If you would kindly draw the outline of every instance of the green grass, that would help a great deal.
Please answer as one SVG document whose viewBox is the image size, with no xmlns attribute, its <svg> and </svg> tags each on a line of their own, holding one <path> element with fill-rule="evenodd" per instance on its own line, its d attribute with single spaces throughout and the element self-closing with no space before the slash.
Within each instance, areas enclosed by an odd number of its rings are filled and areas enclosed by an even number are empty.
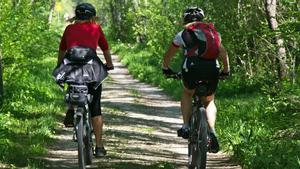
<svg viewBox="0 0 300 169">
<path fill-rule="evenodd" d="M 300 164 L 299 162 L 300 144 L 299 140 L 300 136 L 299 120 L 299 109 L 291 108 L 284 110 L 286 106 L 278 106 L 271 97 L 257 88 L 257 92 L 240 92 L 240 94 L 234 94 L 231 96 L 226 95 L 226 97 L 218 100 L 217 104 L 219 108 L 218 123 L 219 132 L 226 150 L 234 153 L 234 157 L 246 168 L 299 168 Z M 298 113 L 290 113 L 294 111 Z M 222 92 L 219 96 L 222 97 Z"/>
<path fill-rule="evenodd" d="M 245 79 L 237 73 L 225 81 L 220 81 L 216 97 L 216 104 L 218 108 L 218 114 L 216 127 L 222 144 L 222 150 L 227 152 L 245 168 L 259 169 L 264 168 L 281 169 L 283 168 L 296 169 L 300 168 L 300 125 L 299 121 L 300 117 L 300 97 L 299 99 L 300 88 L 299 84 L 282 86 L 276 86 L 271 80 L 266 78 L 260 79 Z M 113 45 L 113 49 L 121 58 L 123 63 L 128 67 L 129 71 L 132 75 L 140 80 L 160 87 L 166 92 L 178 100 L 181 93 L 181 84 L 177 81 L 164 79 L 161 73 L 161 61 L 163 56 L 155 56 L 149 49 L 137 45 L 123 44 Z M 180 63 L 178 56 L 172 64 L 172 68 L 177 68 Z"/>
<path fill-rule="evenodd" d="M 63 101 L 61 93 L 51 76 L 52 69 L 54 68 L 55 60 L 52 55 L 48 55 L 43 58 L 45 59 L 36 60 L 32 59 L 30 63 L 26 62 L 21 62 L 22 64 L 17 65 L 19 69 L 12 70 L 14 66 L 14 63 L 9 67 L 5 67 L 4 71 L 4 86 L 5 92 L 3 104 L 1 108 L 0 121 L 0 161 L 10 164 L 12 168 L 17 167 L 23 167 L 28 166 L 32 168 L 41 164 L 34 158 L 39 157 L 46 153 L 45 145 L 52 134 L 56 125 L 56 119 L 59 113 L 62 109 Z M 14 74 L 8 74 L 13 70 Z"/>
</svg>

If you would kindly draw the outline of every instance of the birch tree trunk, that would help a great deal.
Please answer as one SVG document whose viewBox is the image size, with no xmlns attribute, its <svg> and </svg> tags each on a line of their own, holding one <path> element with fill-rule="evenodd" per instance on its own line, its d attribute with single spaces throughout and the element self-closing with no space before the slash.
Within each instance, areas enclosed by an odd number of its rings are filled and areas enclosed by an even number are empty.
<svg viewBox="0 0 300 169">
<path fill-rule="evenodd" d="M 110 2 L 110 8 L 112 16 L 112 21 L 114 29 L 115 27 L 116 32 L 116 36 L 118 37 L 122 37 L 122 12 L 121 14 L 122 10 L 122 6 L 125 5 L 125 0 L 113 0 L 111 1 Z"/>
<path fill-rule="evenodd" d="M 3 75 L 2 68 L 3 70 L 2 63 L 2 54 L 0 49 L 0 106 L 2 104 L 3 98 L 4 89 L 3 84 Z"/>
<path fill-rule="evenodd" d="M 53 13 L 55 8 L 56 2 L 56 0 L 53 0 L 51 5 L 48 19 L 48 23 L 51 24 L 53 19 Z"/>
<path fill-rule="evenodd" d="M 279 36 L 281 35 L 276 35 L 274 38 L 278 49 L 277 56 L 274 56 L 278 62 L 278 73 L 279 79 L 284 80 L 282 79 L 286 78 L 288 69 L 287 63 L 286 52 L 284 45 L 284 40 Z M 272 31 L 276 31 L 278 27 L 278 23 L 276 19 L 276 9 L 277 5 L 276 4 L 276 0 L 265 0 L 265 9 L 268 22 L 269 26 Z"/>
</svg>

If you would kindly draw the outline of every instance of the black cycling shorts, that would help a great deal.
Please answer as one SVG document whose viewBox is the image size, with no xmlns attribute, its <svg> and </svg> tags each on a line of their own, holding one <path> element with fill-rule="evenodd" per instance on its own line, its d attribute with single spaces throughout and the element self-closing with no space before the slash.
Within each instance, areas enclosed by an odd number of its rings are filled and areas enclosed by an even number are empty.
<svg viewBox="0 0 300 169">
<path fill-rule="evenodd" d="M 101 99 L 102 87 L 102 83 L 96 90 L 92 87 L 90 87 L 94 85 L 89 85 L 88 88 L 89 92 L 93 97 L 92 101 L 89 105 L 89 108 L 91 112 L 91 117 L 99 116 L 102 115 L 101 108 Z"/>
<path fill-rule="evenodd" d="M 217 88 L 219 76 L 219 67 L 216 60 L 205 60 L 198 57 L 187 57 L 184 62 L 182 71 L 183 77 L 183 82 L 185 87 L 192 90 L 196 88 L 199 81 L 207 81 L 208 83 L 208 91 L 206 95 L 209 96 L 215 93 L 215 92 Z M 183 68 L 186 67 L 187 69 Z M 185 63 L 186 66 L 184 66 Z"/>
</svg>

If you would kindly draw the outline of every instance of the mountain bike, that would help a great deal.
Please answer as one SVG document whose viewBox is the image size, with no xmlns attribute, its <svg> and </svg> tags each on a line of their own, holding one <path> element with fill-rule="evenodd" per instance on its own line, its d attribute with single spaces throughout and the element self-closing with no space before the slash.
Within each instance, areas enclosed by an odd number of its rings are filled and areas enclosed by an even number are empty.
<svg viewBox="0 0 300 169">
<path fill-rule="evenodd" d="M 188 168 L 191 169 L 204 169 L 206 168 L 206 164 L 208 147 L 208 126 L 206 114 L 206 110 L 201 98 L 207 94 L 208 90 L 208 83 L 205 81 L 199 81 L 195 90 L 195 94 L 193 96 L 192 110 L 192 114 L 189 120 L 189 125 L 190 129 L 188 141 Z M 182 79 L 182 75 L 181 72 L 175 74 L 170 76 L 170 78 L 177 79 Z"/>
<path fill-rule="evenodd" d="M 205 169 L 206 167 L 206 163 L 208 147 L 208 127 L 206 114 L 206 110 L 203 103 L 202 104 L 201 97 L 203 97 L 207 93 L 208 85 L 205 81 L 199 81 L 193 97 L 193 103 L 192 114 L 189 121 L 190 131 L 190 133 L 188 143 L 189 169 Z"/>
<path fill-rule="evenodd" d="M 66 103 L 73 107 L 74 109 L 74 119 L 73 124 L 74 122 L 73 135 L 73 140 L 78 143 L 78 160 L 79 168 L 81 169 L 85 169 L 87 164 L 88 165 L 92 164 L 93 150 L 93 146 L 92 135 L 93 129 L 91 123 L 91 115 L 88 104 L 92 101 L 92 97 L 88 92 L 88 86 L 85 84 L 68 84 L 68 87 L 66 92 L 65 99 Z"/>
</svg>

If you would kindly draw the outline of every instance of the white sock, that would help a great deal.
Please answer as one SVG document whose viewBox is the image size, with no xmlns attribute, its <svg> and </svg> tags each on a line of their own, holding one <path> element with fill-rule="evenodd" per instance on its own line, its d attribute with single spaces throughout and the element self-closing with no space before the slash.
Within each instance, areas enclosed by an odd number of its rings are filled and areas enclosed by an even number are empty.
<svg viewBox="0 0 300 169">
<path fill-rule="evenodd" d="M 215 128 L 211 128 L 210 131 L 212 133 L 216 136 L 216 133 Z"/>
</svg>

